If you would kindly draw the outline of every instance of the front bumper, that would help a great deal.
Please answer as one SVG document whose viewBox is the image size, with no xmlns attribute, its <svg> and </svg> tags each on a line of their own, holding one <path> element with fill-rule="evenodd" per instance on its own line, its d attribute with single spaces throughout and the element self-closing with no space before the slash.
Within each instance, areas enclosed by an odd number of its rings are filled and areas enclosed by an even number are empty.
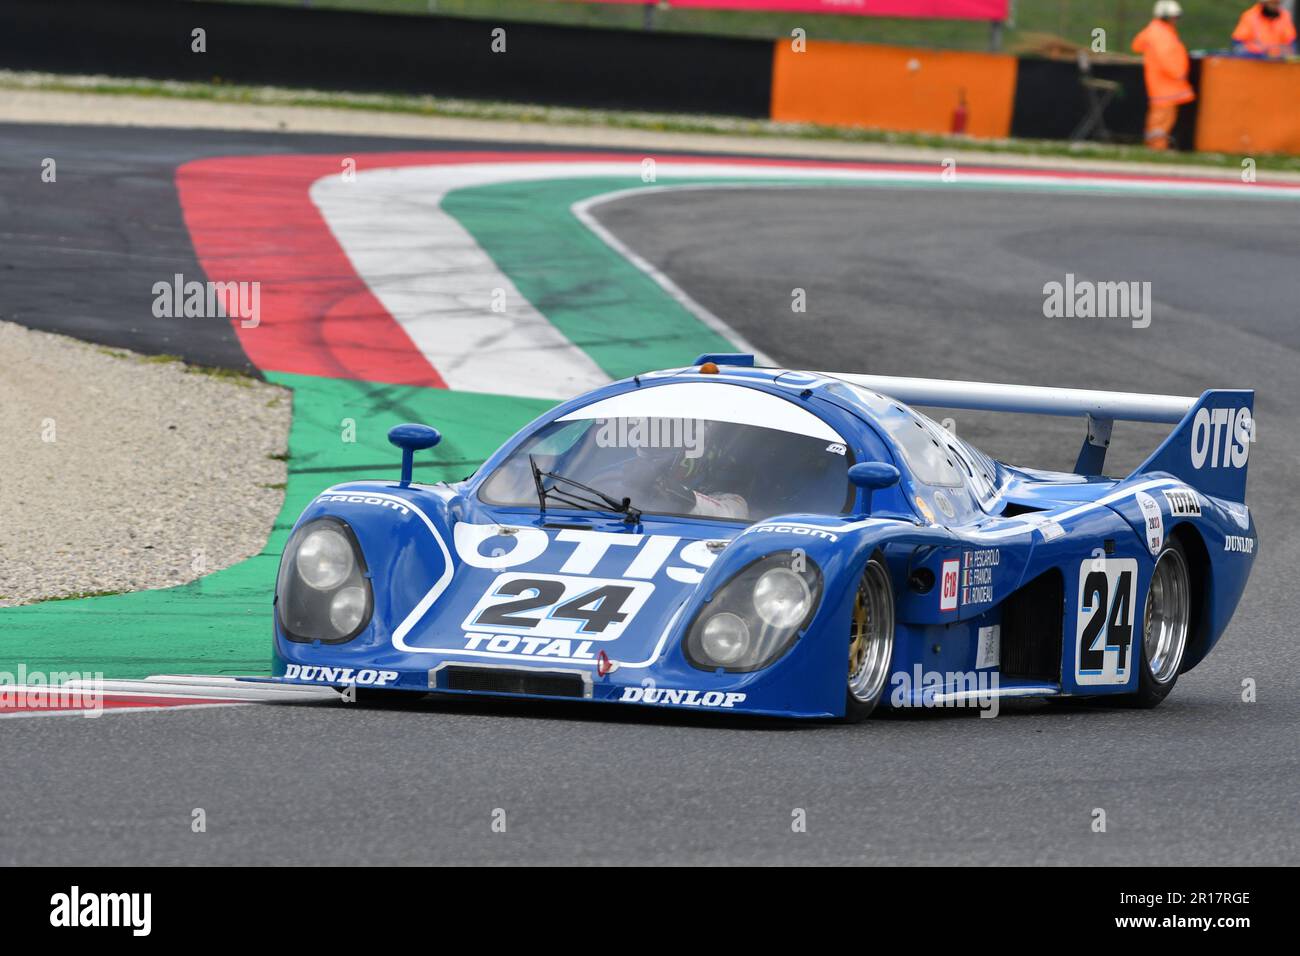
<svg viewBox="0 0 1300 956">
<path fill-rule="evenodd" d="M 274 683 L 333 687 L 341 691 L 349 687 L 393 692 L 507 698 L 599 702 L 686 710 L 798 718 L 826 718 L 840 716 L 817 704 L 793 699 L 788 688 L 777 689 L 775 674 L 722 674 L 694 671 L 692 675 L 649 674 L 645 669 L 618 669 L 603 675 L 591 668 L 474 662 L 446 659 L 415 670 L 288 663 L 276 658 Z"/>
</svg>

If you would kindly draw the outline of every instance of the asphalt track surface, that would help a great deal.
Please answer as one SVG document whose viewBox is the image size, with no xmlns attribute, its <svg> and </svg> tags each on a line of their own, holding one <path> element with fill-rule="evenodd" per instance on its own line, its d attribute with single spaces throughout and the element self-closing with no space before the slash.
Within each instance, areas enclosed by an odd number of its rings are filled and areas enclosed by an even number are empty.
<svg viewBox="0 0 1300 956">
<path fill-rule="evenodd" d="M 1300 861 L 1297 798 L 1300 710 L 1295 473 L 1299 459 L 1294 207 L 1239 202 L 897 190 L 722 189 L 624 199 L 598 208 L 602 224 L 754 343 L 787 365 L 1190 394 L 1210 386 L 1256 386 L 1260 441 L 1251 452 L 1250 493 L 1262 548 L 1242 606 L 1220 646 L 1153 712 L 1023 703 L 988 721 L 968 711 L 889 716 L 855 726 L 787 724 L 586 705 L 459 701 L 392 709 L 349 705 L 267 707 L 0 721 L 0 863 L 801 863 L 1294 864 Z M 203 153 L 318 148 L 295 137 L 63 129 L 68 145 L 103 159 L 125 183 Z M 62 226 L 6 193 L 6 210 L 27 209 L 26 243 L 10 222 L 2 239 L 5 286 L 32 314 L 66 314 L 48 298 L 78 281 L 29 249 L 31 235 L 100 231 L 103 207 L 61 208 Z M 1155 298 L 1152 326 L 1140 331 L 1110 320 L 1045 320 L 1041 286 L 1069 272 L 1085 278 L 1150 280 Z M 956 428 L 995 454 L 1037 465 L 1068 465 L 1082 436 L 1078 424 L 961 415 Z M 184 256 L 162 192 L 155 207 L 113 212 L 112 229 L 158 230 L 158 242 L 140 255 Z M 54 130 L 0 129 L 5 146 L 39 152 Z M 1148 438 L 1129 437 L 1112 450 L 1113 470 L 1132 463 Z M 789 311 L 794 288 L 808 291 L 808 314 Z M 191 833 L 191 812 L 206 812 L 207 833 Z M 1107 833 L 1091 832 L 1095 808 L 1106 810 Z M 1246 679 L 1257 682 L 1258 702 L 1240 701 Z M 795 811 L 806 812 L 806 833 L 791 831 Z M 493 832 L 497 810 L 505 811 L 506 833 Z"/>
<path fill-rule="evenodd" d="M 180 323 L 151 315 L 152 283 L 177 272 L 187 277 L 202 274 L 178 202 L 174 173 L 181 164 L 209 156 L 260 156 L 303 152 L 338 153 L 427 148 L 432 144 L 376 138 L 196 130 L 144 130 L 0 124 L 0 163 L 6 172 L 0 191 L 0 270 L 5 293 L 0 316 L 15 322 L 101 344 L 145 353 L 174 355 L 194 363 L 255 373 L 228 323 Z M 56 184 L 41 183 L 39 172 L 46 157 L 56 159 Z M 439 149 L 474 149 L 482 144 L 445 142 L 431 145 Z"/>
</svg>

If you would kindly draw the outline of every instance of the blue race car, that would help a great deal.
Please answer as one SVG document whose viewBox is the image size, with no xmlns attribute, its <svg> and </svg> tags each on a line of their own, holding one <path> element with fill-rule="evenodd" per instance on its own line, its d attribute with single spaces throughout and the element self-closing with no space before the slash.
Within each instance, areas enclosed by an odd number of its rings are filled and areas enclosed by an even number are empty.
<svg viewBox="0 0 1300 956">
<path fill-rule="evenodd" d="M 323 491 L 302 513 L 283 553 L 276 589 L 273 679 L 372 695 L 401 692 L 574 699 L 791 717 L 860 719 L 878 707 L 950 706 L 1013 697 L 1112 697 L 1153 707 L 1212 649 L 1230 622 L 1254 561 L 1257 538 L 1244 496 L 1253 424 L 1253 390 L 1211 390 L 1192 398 L 757 368 L 747 355 L 708 355 L 689 367 L 650 373 L 602 387 L 546 412 L 505 443 L 473 476 L 453 484 L 412 482 L 412 455 L 440 440 L 430 426 L 402 424 L 389 433 L 403 453 L 401 480 L 352 481 Z M 1088 430 L 1073 473 L 1043 472 L 997 462 L 907 405 L 1082 416 Z M 1173 431 L 1134 473 L 1120 480 L 1101 475 L 1114 420 L 1174 423 Z"/>
</svg>

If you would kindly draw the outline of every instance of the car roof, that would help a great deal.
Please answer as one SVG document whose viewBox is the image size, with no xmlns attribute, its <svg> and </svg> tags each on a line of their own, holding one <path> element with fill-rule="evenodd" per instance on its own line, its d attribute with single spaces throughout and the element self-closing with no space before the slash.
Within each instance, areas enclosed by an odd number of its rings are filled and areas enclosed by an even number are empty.
<svg viewBox="0 0 1300 956">
<path fill-rule="evenodd" d="M 927 484 L 941 486 L 966 485 L 978 499 L 988 500 L 1003 480 L 997 462 L 902 401 L 868 388 L 821 372 L 717 363 L 717 372 L 701 370 L 701 364 L 657 371 L 635 377 L 638 383 L 659 380 L 725 383 L 787 391 L 795 395 L 812 394 L 850 412 L 868 425 L 915 478 Z"/>
<path fill-rule="evenodd" d="M 911 419 L 930 420 L 900 401 L 858 385 L 818 372 L 781 368 L 717 365 L 717 372 L 705 372 L 698 365 L 654 371 L 624 381 L 657 382 L 667 379 L 678 381 L 723 383 L 767 387 L 800 395 L 807 393 L 832 400 L 837 404 L 848 407 L 872 423 L 880 423 L 882 418 L 901 413 Z"/>
</svg>

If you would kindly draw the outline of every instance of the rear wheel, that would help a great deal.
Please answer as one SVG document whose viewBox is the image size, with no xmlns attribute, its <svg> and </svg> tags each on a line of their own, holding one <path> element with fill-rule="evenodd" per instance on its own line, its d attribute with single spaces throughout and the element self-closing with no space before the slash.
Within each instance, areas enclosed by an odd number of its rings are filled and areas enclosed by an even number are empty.
<svg viewBox="0 0 1300 956">
<path fill-rule="evenodd" d="M 892 586 L 888 572 L 881 558 L 873 557 L 867 564 L 854 600 L 849 637 L 848 676 L 844 719 L 849 722 L 861 721 L 874 710 L 884 694 L 891 668 L 894 637 L 894 603 Z"/>
<path fill-rule="evenodd" d="M 1159 556 L 1149 585 L 1143 612 L 1142 655 L 1137 692 L 1124 697 L 1125 702 L 1141 707 L 1154 707 L 1166 697 L 1175 685 L 1188 639 L 1191 623 L 1191 590 L 1186 555 L 1181 545 L 1172 539 Z"/>
</svg>

